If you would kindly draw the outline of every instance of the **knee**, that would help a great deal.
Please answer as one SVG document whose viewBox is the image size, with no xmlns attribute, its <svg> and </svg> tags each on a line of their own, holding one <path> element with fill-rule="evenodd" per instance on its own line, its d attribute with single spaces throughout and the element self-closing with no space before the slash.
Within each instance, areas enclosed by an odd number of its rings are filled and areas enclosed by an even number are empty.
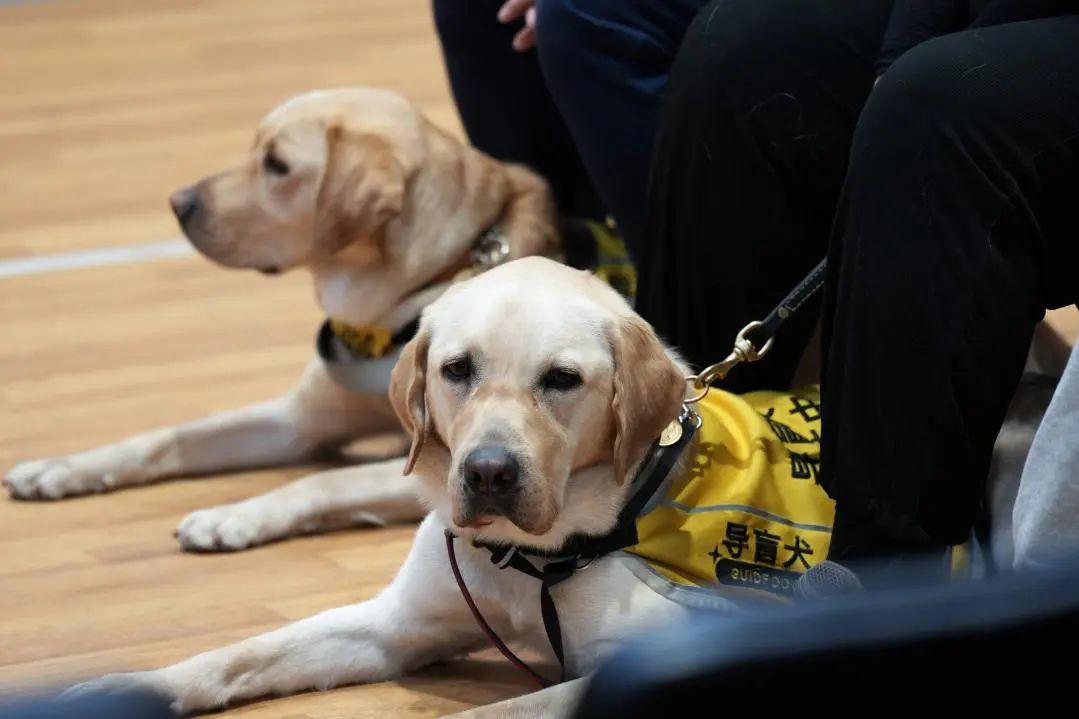
<svg viewBox="0 0 1079 719">
<path fill-rule="evenodd" d="M 999 113 L 999 94 L 993 91 L 991 73 L 980 74 L 985 67 L 954 51 L 947 38 L 930 41 L 909 51 L 884 73 L 870 94 L 860 115 L 851 145 L 851 171 L 856 172 L 861 167 L 895 163 L 944 163 L 976 135 L 982 125 Z"/>
<path fill-rule="evenodd" d="M 537 44 L 544 42 L 560 44 L 571 38 L 577 39 L 589 36 L 607 23 L 619 20 L 618 13 L 626 11 L 619 0 L 538 0 L 536 4 Z M 633 5 L 635 0 L 624 0 L 625 5 Z"/>
<path fill-rule="evenodd" d="M 809 4 L 782 0 L 713 0 L 700 11 L 688 28 L 678 52 L 668 89 L 668 104 L 692 107 L 728 107 L 733 112 L 746 113 L 770 98 L 790 97 L 785 92 L 791 82 L 790 66 L 798 64 L 798 57 L 803 53 L 816 51 L 815 41 L 805 16 L 813 11 Z"/>
</svg>

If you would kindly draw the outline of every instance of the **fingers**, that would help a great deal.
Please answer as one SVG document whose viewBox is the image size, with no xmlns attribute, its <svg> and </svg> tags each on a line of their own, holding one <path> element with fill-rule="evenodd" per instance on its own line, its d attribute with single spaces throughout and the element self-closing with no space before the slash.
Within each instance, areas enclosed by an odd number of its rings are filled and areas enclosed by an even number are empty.
<svg viewBox="0 0 1079 719">
<path fill-rule="evenodd" d="M 497 15 L 499 22 L 506 24 L 522 17 L 529 10 L 534 8 L 535 0 L 507 0 L 500 8 Z"/>
<path fill-rule="evenodd" d="M 528 9 L 525 16 L 525 27 L 514 36 L 513 43 L 513 48 L 518 52 L 524 52 L 531 49 L 535 46 L 536 35 L 535 24 L 535 8 L 533 7 Z"/>
<path fill-rule="evenodd" d="M 507 0 L 500 9 L 498 13 L 498 20 L 505 24 L 524 18 L 524 27 L 516 33 L 512 41 L 512 48 L 518 52 L 526 52 L 534 47 L 536 38 L 535 23 L 536 15 L 535 0 Z"/>
</svg>

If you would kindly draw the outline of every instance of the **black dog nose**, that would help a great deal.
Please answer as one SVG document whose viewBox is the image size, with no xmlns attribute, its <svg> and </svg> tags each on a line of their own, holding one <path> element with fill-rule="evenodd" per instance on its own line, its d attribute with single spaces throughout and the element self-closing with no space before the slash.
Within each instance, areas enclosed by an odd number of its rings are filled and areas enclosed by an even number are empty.
<svg viewBox="0 0 1079 719">
<path fill-rule="evenodd" d="M 197 189 L 193 186 L 188 186 L 176 191 L 170 196 L 169 201 L 171 207 L 177 219 L 181 225 L 193 214 L 197 207 L 198 201 Z"/>
<path fill-rule="evenodd" d="M 466 457 L 463 468 L 467 485 L 472 492 L 489 495 L 506 494 L 516 489 L 519 477 L 519 463 L 513 455 L 504 449 L 493 446 L 482 446 L 475 449 Z"/>
</svg>

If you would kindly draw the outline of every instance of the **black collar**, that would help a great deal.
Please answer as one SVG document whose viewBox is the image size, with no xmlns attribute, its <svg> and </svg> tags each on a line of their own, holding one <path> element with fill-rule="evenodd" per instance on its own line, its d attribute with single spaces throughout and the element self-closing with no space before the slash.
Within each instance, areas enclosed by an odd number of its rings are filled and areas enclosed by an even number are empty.
<svg viewBox="0 0 1079 719">
<path fill-rule="evenodd" d="M 672 423 L 677 423 L 681 430 L 677 439 L 669 443 L 655 442 L 642 462 L 631 485 L 631 495 L 620 512 L 615 527 L 605 535 L 597 537 L 580 534 L 572 536 L 557 550 L 542 549 L 528 546 L 493 543 L 473 540 L 472 545 L 489 550 L 493 564 L 506 566 L 506 556 L 511 553 L 550 562 L 561 562 L 571 559 L 588 564 L 595 559 L 635 544 L 638 540 L 636 521 L 666 479 L 686 448 L 691 442 L 700 424 L 700 417 L 683 405 L 683 413 Z"/>
</svg>

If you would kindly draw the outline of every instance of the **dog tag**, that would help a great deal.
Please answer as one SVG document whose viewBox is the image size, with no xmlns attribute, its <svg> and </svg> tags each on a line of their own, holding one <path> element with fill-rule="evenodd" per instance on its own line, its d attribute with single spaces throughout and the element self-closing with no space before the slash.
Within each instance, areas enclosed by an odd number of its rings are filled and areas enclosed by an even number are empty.
<svg viewBox="0 0 1079 719">
<path fill-rule="evenodd" d="M 681 439 L 683 432 L 681 422 L 676 419 L 670 422 L 663 430 L 658 441 L 659 446 L 664 447 L 671 446 L 676 443 Z"/>
</svg>

